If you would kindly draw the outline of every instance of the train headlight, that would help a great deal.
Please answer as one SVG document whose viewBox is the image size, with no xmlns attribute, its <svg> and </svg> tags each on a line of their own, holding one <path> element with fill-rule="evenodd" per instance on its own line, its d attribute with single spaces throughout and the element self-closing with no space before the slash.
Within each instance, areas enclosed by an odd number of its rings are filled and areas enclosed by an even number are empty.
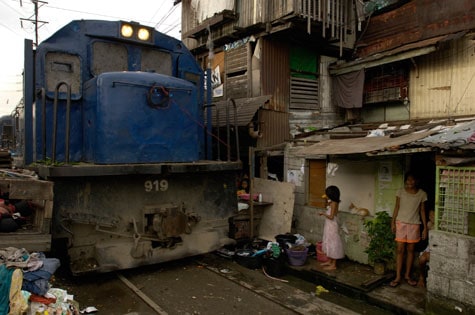
<svg viewBox="0 0 475 315">
<path fill-rule="evenodd" d="M 133 27 L 131 25 L 127 24 L 123 24 L 121 28 L 121 35 L 124 37 L 128 38 L 132 37 L 133 33 Z"/>
<path fill-rule="evenodd" d="M 148 29 L 144 28 L 140 28 L 137 35 L 140 40 L 144 41 L 148 41 L 150 37 L 150 31 Z"/>
</svg>

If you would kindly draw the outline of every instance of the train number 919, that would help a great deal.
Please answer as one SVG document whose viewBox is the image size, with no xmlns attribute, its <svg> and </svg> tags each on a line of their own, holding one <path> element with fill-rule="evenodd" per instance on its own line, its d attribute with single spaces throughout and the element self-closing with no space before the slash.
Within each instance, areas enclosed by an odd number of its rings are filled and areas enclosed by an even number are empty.
<svg viewBox="0 0 475 315">
<path fill-rule="evenodd" d="M 150 192 L 154 191 L 158 192 L 159 191 L 167 191 L 168 189 L 169 184 L 167 180 L 163 179 L 161 180 L 148 180 L 144 182 L 144 187 L 146 192 Z"/>
</svg>

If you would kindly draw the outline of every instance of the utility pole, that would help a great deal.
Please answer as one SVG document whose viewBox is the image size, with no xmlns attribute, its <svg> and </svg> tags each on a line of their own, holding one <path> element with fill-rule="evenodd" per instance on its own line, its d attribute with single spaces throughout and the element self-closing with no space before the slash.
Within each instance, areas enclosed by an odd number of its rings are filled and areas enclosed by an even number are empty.
<svg viewBox="0 0 475 315">
<path fill-rule="evenodd" d="M 27 21 L 33 23 L 35 26 L 35 42 L 32 44 L 37 47 L 38 43 L 38 29 L 45 24 L 49 23 L 47 22 L 38 20 L 38 13 L 39 7 L 43 6 L 43 5 L 47 4 L 47 2 L 39 0 L 31 0 L 31 1 L 34 5 L 34 14 L 28 18 L 27 19 L 23 18 L 20 18 L 20 20 L 22 28 L 23 28 L 23 21 Z M 20 0 L 20 6 L 22 6 L 22 0 Z"/>
</svg>

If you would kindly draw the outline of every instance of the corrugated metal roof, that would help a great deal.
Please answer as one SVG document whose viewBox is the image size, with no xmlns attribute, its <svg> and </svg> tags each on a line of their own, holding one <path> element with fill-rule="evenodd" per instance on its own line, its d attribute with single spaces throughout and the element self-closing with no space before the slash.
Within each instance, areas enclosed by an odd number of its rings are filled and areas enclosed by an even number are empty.
<svg viewBox="0 0 475 315">
<path fill-rule="evenodd" d="M 475 120 L 473 121 L 459 123 L 453 126 L 446 127 L 442 129 L 436 134 L 426 137 L 414 142 L 413 145 L 417 145 L 430 146 L 439 148 L 444 149 L 453 149 L 457 148 L 462 149 L 475 149 Z"/>
<path fill-rule="evenodd" d="M 370 135 L 381 135 L 352 138 L 323 140 L 312 145 L 300 149 L 295 153 L 299 156 L 333 155 L 344 154 L 355 154 L 370 153 L 384 151 L 392 151 L 396 152 L 402 147 L 429 147 L 441 149 L 454 149 L 475 150 L 475 120 L 461 121 L 452 125 L 447 125 L 445 120 L 437 122 L 427 122 L 425 129 L 423 125 L 416 128 L 401 129 L 397 131 L 386 126 L 386 131 L 390 133 L 388 134 L 380 128 L 367 133 Z"/>
<path fill-rule="evenodd" d="M 270 95 L 266 95 L 257 97 L 236 99 L 234 100 L 236 107 L 236 120 L 238 126 L 245 126 L 251 121 L 257 110 L 267 102 L 269 101 L 272 96 Z M 212 123 L 215 127 L 219 125 L 219 127 L 226 126 L 226 109 L 229 105 L 229 121 L 230 125 L 235 125 L 235 113 L 233 104 L 231 100 L 226 100 L 213 103 L 212 110 L 212 115 L 213 119 Z M 219 118 L 217 115 L 219 109 Z"/>
<path fill-rule="evenodd" d="M 301 156 L 330 155 L 347 154 L 358 154 L 376 151 L 391 150 L 397 150 L 401 146 L 426 137 L 430 135 L 434 131 L 422 131 L 408 134 L 397 137 L 385 136 L 366 137 L 342 139 L 337 140 L 335 139 L 325 140 L 303 148 L 296 152 L 296 155 Z"/>
</svg>

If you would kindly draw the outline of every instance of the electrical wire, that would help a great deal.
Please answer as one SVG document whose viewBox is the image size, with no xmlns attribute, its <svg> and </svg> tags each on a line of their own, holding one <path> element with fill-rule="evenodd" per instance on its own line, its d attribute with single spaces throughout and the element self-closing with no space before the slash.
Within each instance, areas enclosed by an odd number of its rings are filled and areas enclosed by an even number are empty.
<svg viewBox="0 0 475 315">
<path fill-rule="evenodd" d="M 173 7 L 169 9 L 167 13 L 155 24 L 154 28 L 160 27 L 163 22 L 176 10 L 177 6 L 173 6 Z"/>
</svg>

